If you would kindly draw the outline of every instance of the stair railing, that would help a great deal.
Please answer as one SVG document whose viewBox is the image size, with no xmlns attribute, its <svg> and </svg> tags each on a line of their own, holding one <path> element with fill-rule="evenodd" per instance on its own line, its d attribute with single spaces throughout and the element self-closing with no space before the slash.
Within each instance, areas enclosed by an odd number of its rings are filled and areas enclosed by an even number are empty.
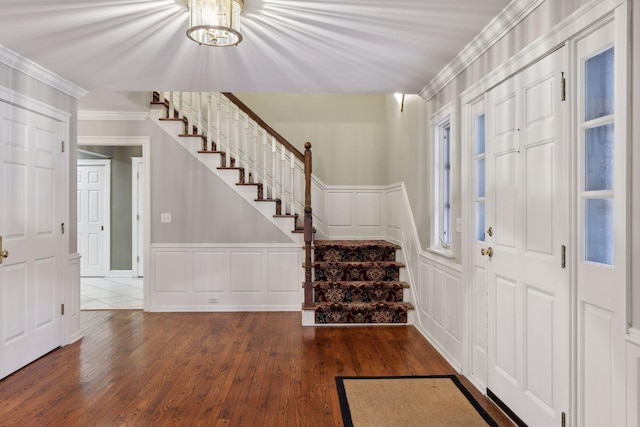
<svg viewBox="0 0 640 427">
<path fill-rule="evenodd" d="M 167 117 L 185 119 L 185 135 L 199 135 L 203 138 L 202 152 L 221 151 L 226 153 L 224 167 L 241 167 L 245 169 L 245 182 L 262 184 L 262 199 L 280 200 L 280 214 L 294 216 L 296 230 L 300 230 L 297 220 L 298 212 L 303 213 L 303 223 L 305 247 L 305 275 L 303 308 L 313 308 L 311 254 L 313 239 L 313 228 L 311 198 L 311 181 L 312 165 L 311 144 L 306 142 L 304 155 L 272 128 L 232 93 L 208 92 L 162 92 L 158 91 L 159 101 L 167 105 Z M 304 184 L 304 194 L 299 190 Z"/>
</svg>

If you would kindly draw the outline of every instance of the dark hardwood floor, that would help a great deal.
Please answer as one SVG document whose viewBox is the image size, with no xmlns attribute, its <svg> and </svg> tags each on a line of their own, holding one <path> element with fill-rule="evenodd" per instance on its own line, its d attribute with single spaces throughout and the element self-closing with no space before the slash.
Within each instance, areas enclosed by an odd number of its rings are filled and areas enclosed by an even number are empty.
<svg viewBox="0 0 640 427">
<path fill-rule="evenodd" d="M 258 426 L 342 426 L 342 421 L 335 382 L 336 375 L 413 375 L 450 374 L 455 372 L 414 327 L 301 327 L 301 313 L 145 313 L 141 311 L 82 311 L 84 338 L 79 342 L 56 350 L 0 381 L 0 426 L 106 426 L 110 425 L 153 426 L 201 425 Z M 479 401 L 500 425 L 512 425 L 501 413 L 466 382 Z"/>
</svg>

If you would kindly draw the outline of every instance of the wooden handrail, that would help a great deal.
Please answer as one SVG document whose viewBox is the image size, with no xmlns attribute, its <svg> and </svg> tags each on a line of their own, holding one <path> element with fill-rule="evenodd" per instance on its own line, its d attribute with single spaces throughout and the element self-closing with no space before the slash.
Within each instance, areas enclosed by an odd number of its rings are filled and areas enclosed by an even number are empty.
<svg viewBox="0 0 640 427">
<path fill-rule="evenodd" d="M 311 199 L 311 186 L 312 162 L 311 143 L 306 141 L 305 146 L 304 162 L 305 180 L 305 190 L 304 223 L 305 258 L 305 272 L 304 295 L 304 302 L 303 309 L 314 309 L 314 302 L 312 282 L 312 274 L 311 255 L 313 239 L 313 229 Z"/>
<path fill-rule="evenodd" d="M 288 151 L 292 152 L 300 161 L 304 162 L 306 156 L 302 153 L 272 128 L 237 97 L 233 94 L 228 92 L 221 92 L 224 95 L 250 118 L 256 122 L 261 127 L 267 131 L 271 135 L 281 144 L 286 147 Z"/>
</svg>

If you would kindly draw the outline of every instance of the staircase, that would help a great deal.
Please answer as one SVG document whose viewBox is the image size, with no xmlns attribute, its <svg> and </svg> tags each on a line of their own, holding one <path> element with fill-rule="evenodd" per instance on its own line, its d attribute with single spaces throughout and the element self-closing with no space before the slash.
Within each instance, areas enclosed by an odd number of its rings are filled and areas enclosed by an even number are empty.
<svg viewBox="0 0 640 427">
<path fill-rule="evenodd" d="M 404 301 L 404 291 L 408 286 L 407 282 L 400 281 L 400 272 L 404 265 L 396 261 L 396 252 L 400 247 L 390 242 L 379 240 L 368 241 L 346 240 L 315 240 L 314 245 L 314 280 L 312 285 L 314 292 L 314 316 L 316 324 L 385 323 L 408 323 L 409 312 L 414 309 L 412 305 Z"/>
<path fill-rule="evenodd" d="M 295 242 L 302 243 L 303 227 L 299 218 L 304 209 L 302 189 L 304 185 L 306 157 L 310 157 L 310 144 L 307 143 L 304 155 L 267 125 L 235 96 L 229 93 L 206 93 L 154 92 L 152 100 L 152 119 L 181 145 L 195 156 L 214 173 Z"/>
</svg>

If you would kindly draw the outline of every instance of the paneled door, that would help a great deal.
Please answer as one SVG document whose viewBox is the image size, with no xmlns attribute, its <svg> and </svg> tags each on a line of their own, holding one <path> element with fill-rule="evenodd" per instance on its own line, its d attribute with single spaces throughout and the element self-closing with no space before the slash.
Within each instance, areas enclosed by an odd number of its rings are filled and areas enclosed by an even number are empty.
<svg viewBox="0 0 640 427">
<path fill-rule="evenodd" d="M 569 274 L 563 259 L 569 238 L 569 179 L 568 142 L 561 127 L 566 124 L 566 102 L 562 101 L 562 73 L 566 49 L 561 48 L 486 93 L 486 228 L 492 227 L 492 236 L 488 232 L 481 255 L 487 259 L 488 309 L 488 390 L 530 426 L 561 426 L 564 412 L 569 410 L 570 312 Z"/>
<path fill-rule="evenodd" d="M 63 300 L 62 273 L 63 239 L 62 232 L 64 178 L 63 159 L 61 145 L 64 129 L 60 122 L 33 112 L 0 101 L 0 234 L 5 257 L 0 265 L 0 379 L 8 375 L 62 344 L 62 322 L 61 305 Z"/>
<path fill-rule="evenodd" d="M 79 160 L 77 170 L 77 214 L 78 224 L 77 228 L 78 250 L 81 255 L 81 276 L 103 277 L 109 272 L 109 227 L 110 217 L 109 213 L 110 191 L 110 160 Z"/>
</svg>

